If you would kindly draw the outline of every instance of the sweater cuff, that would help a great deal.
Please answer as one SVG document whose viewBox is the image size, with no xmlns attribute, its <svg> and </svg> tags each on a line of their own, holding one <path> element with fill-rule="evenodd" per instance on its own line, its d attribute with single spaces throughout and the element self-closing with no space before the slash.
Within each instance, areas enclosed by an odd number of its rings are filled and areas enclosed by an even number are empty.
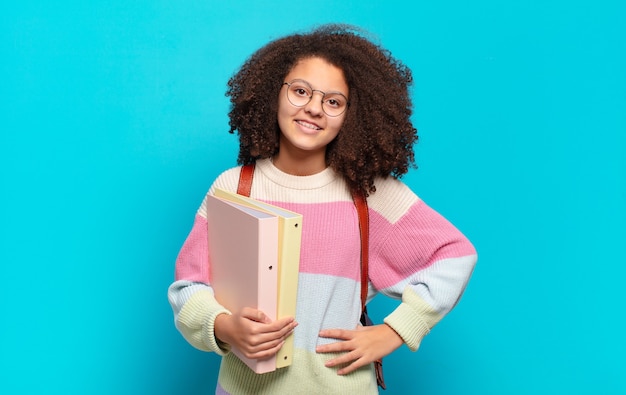
<svg viewBox="0 0 626 395">
<path fill-rule="evenodd" d="M 418 349 L 423 338 L 429 333 L 431 329 L 442 317 L 434 310 L 418 295 L 412 289 L 407 288 L 403 294 L 402 303 L 390 314 L 383 321 L 400 335 L 410 350 L 415 351 Z"/>
<path fill-rule="evenodd" d="M 215 318 L 220 314 L 232 314 L 217 302 L 210 291 L 204 290 L 195 293 L 191 296 L 182 308 L 178 316 L 178 326 L 185 339 L 193 346 L 204 351 L 213 351 L 222 356 L 226 354 L 230 351 L 230 346 L 216 339 L 214 331 Z"/>
</svg>

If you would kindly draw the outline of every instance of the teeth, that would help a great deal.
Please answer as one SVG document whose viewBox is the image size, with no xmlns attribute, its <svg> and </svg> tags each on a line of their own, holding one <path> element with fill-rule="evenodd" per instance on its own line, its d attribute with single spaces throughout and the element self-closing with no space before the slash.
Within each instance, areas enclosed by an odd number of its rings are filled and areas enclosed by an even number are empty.
<svg viewBox="0 0 626 395">
<path fill-rule="evenodd" d="M 303 126 L 308 128 L 316 130 L 320 130 L 321 128 L 314 124 L 309 123 L 304 121 L 298 121 L 296 122 Z"/>
</svg>

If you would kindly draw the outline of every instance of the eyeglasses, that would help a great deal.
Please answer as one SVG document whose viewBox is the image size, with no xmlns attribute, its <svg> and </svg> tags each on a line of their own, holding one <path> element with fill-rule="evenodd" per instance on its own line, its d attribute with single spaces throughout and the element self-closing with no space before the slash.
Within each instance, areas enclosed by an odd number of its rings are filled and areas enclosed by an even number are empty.
<svg viewBox="0 0 626 395">
<path fill-rule="evenodd" d="M 322 108 L 325 114 L 331 117 L 336 117 L 344 113 L 348 105 L 348 100 L 345 95 L 339 92 L 325 92 L 312 88 L 310 84 L 306 81 L 298 79 L 289 82 L 282 83 L 287 86 L 287 97 L 290 103 L 297 107 L 304 107 L 312 100 L 314 91 L 322 94 Z"/>
</svg>

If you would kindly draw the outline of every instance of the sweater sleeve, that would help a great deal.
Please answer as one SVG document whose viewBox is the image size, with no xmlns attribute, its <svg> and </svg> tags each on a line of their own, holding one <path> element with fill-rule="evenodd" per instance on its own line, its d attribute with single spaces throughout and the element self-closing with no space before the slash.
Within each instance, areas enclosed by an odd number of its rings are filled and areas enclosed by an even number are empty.
<svg viewBox="0 0 626 395">
<path fill-rule="evenodd" d="M 385 199 L 383 204 L 377 204 L 374 199 L 374 211 L 370 211 L 371 220 L 375 225 L 374 243 L 371 247 L 370 278 L 372 284 L 378 291 L 391 297 L 401 299 L 399 306 L 384 319 L 402 338 L 411 350 L 417 350 L 423 338 L 458 302 L 467 285 L 477 260 L 477 254 L 472 244 L 461 232 L 442 216 L 429 207 L 402 184 L 398 182 L 391 187 L 395 199 Z"/>
</svg>

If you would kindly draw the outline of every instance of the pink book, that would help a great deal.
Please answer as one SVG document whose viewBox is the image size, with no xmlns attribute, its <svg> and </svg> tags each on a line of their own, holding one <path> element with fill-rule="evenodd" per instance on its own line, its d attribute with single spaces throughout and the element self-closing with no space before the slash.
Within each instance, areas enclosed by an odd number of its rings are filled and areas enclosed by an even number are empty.
<svg viewBox="0 0 626 395">
<path fill-rule="evenodd" d="M 209 195 L 207 195 L 207 213 L 210 267 L 210 282 L 218 302 L 231 311 L 238 310 L 243 307 L 251 307 L 263 311 L 270 319 L 275 320 L 277 313 L 278 277 L 278 218 L 273 215 Z M 276 370 L 276 356 L 265 359 L 253 360 L 244 357 L 240 351 L 233 347 L 232 352 L 257 373 L 264 373 Z"/>
</svg>

